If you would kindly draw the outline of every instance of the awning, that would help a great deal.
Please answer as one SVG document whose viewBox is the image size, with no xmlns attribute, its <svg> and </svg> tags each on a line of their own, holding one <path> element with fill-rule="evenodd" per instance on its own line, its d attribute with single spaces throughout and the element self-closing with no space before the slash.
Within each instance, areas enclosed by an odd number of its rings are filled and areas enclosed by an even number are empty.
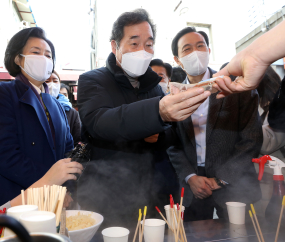
<svg viewBox="0 0 285 242">
<path fill-rule="evenodd" d="M 15 4 L 20 15 L 23 20 L 30 23 L 30 27 L 35 27 L 37 26 L 36 23 L 33 13 L 28 0 L 13 0 L 13 1 Z"/>
</svg>

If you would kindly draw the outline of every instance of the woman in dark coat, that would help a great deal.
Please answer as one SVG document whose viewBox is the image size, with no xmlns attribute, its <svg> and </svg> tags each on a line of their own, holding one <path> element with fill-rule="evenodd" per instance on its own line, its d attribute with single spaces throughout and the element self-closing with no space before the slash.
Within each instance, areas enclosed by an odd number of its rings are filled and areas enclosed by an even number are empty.
<svg viewBox="0 0 285 242">
<path fill-rule="evenodd" d="M 66 152 L 70 151 L 73 147 L 73 140 L 69 130 L 68 122 L 64 110 L 57 100 L 51 97 L 48 93 L 48 88 L 44 81 L 49 78 L 54 68 L 55 53 L 53 45 L 50 41 L 46 39 L 44 31 L 39 27 L 23 29 L 13 36 L 8 45 L 5 54 L 5 65 L 10 75 L 16 77 L 13 81 L 0 83 L 0 150 L 0 182 L 2 191 L 0 198 L 1 205 L 15 197 L 20 193 L 21 189 L 26 189 L 38 180 L 59 160 L 63 158 Z"/>
</svg>

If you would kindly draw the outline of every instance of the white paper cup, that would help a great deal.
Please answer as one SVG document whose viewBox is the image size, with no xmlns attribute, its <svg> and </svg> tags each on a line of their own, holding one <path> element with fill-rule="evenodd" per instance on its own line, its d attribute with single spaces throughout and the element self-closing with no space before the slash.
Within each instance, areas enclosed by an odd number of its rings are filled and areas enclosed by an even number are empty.
<svg viewBox="0 0 285 242">
<path fill-rule="evenodd" d="M 104 242 L 128 242 L 128 236 L 130 232 L 128 229 L 120 227 L 109 227 L 111 228 L 107 228 L 102 231 L 102 235 L 103 235 Z"/>
<path fill-rule="evenodd" d="M 162 242 L 164 241 L 165 225 L 165 221 L 160 219 L 147 219 L 145 220 L 144 231 L 144 241 L 147 242 Z M 143 224 L 143 220 L 141 223 Z"/>
<path fill-rule="evenodd" d="M 45 211 L 36 211 L 28 213 L 27 213 L 20 216 L 20 221 L 27 230 L 30 233 L 39 232 L 56 233 L 56 221 L 55 214 L 51 212 Z"/>
<path fill-rule="evenodd" d="M 172 218 L 172 214 L 170 205 L 165 205 L 164 207 L 166 215 L 166 216 L 168 223 L 171 227 L 171 229 L 173 225 Z M 174 205 L 174 208 L 177 213 L 177 218 L 178 216 L 177 207 L 178 206 Z M 175 224 L 175 228 L 177 228 L 177 222 L 176 217 L 174 220 Z M 183 206 L 182 205 L 182 210 L 180 211 L 184 212 L 185 211 L 185 207 Z"/>
<path fill-rule="evenodd" d="M 22 214 L 28 213 L 34 211 L 38 211 L 38 206 L 34 205 L 21 205 L 19 206 L 12 207 L 8 209 L 7 210 L 7 215 L 12 217 L 19 221 Z M 5 227 L 4 236 L 4 237 L 13 236 L 15 235 L 10 229 L 6 228 Z"/>
<path fill-rule="evenodd" d="M 229 217 L 229 219 L 230 223 L 235 224 L 245 224 L 245 212 L 246 204 L 237 202 L 227 202 L 226 205 L 227 205 L 227 209 Z"/>
</svg>

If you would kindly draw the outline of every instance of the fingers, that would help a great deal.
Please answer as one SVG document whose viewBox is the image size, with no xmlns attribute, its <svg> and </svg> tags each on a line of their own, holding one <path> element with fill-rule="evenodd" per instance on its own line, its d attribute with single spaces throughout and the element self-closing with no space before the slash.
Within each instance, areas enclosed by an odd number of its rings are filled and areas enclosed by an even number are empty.
<svg viewBox="0 0 285 242">
<path fill-rule="evenodd" d="M 68 174 L 66 178 L 67 178 L 66 181 L 69 180 L 77 180 L 77 177 L 73 174 Z"/>
<path fill-rule="evenodd" d="M 82 174 L 82 170 L 78 168 L 68 168 L 67 171 L 67 173 L 72 174 L 77 173 L 78 174 Z"/>
<path fill-rule="evenodd" d="M 83 170 L 83 167 L 80 163 L 76 162 L 71 162 L 67 164 L 67 168 L 77 168 L 81 170 Z"/>
<path fill-rule="evenodd" d="M 65 163 L 70 163 L 71 162 L 71 158 L 66 158 L 61 160 L 59 160 Z"/>
<path fill-rule="evenodd" d="M 227 71 L 229 70 L 225 67 L 223 69 L 213 75 L 213 77 L 222 76 L 223 75 L 228 76 L 231 74 Z"/>
<path fill-rule="evenodd" d="M 184 92 L 178 93 L 175 95 L 171 96 L 172 100 L 172 104 L 181 103 L 179 102 L 184 102 L 186 100 L 196 96 L 200 95 L 204 93 L 204 89 L 202 88 L 189 88 L 188 90 Z"/>
</svg>

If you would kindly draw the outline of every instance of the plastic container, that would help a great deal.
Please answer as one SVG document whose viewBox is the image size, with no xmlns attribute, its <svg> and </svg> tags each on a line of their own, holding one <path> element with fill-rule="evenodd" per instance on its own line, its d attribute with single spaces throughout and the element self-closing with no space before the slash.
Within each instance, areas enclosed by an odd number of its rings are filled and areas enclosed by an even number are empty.
<svg viewBox="0 0 285 242">
<path fill-rule="evenodd" d="M 235 224 L 245 224 L 245 212 L 246 204 L 237 202 L 227 202 L 226 205 L 227 205 L 227 209 L 230 223 Z"/>
<path fill-rule="evenodd" d="M 164 207 L 166 215 L 167 220 L 170 226 L 174 225 L 173 224 L 172 219 L 172 214 L 170 205 L 165 205 Z M 174 208 L 177 213 L 177 217 L 178 217 L 179 211 L 177 212 L 177 207 L 178 206 L 174 205 Z M 174 219 L 175 223 L 175 228 L 177 228 L 177 223 L 176 218 Z M 183 205 L 182 207 L 182 212 L 186 211 L 185 210 L 185 208 Z"/>
<path fill-rule="evenodd" d="M 147 219 L 145 220 L 144 231 L 144 241 L 147 242 L 162 242 L 164 241 L 165 225 L 166 224 L 164 220 L 156 219 Z M 142 221 L 141 223 L 143 223 Z"/>
<path fill-rule="evenodd" d="M 111 228 L 107 228 L 102 231 L 102 235 L 103 235 L 104 242 L 128 242 L 128 236 L 130 232 L 128 229 L 120 227 L 109 227 Z"/>
</svg>

